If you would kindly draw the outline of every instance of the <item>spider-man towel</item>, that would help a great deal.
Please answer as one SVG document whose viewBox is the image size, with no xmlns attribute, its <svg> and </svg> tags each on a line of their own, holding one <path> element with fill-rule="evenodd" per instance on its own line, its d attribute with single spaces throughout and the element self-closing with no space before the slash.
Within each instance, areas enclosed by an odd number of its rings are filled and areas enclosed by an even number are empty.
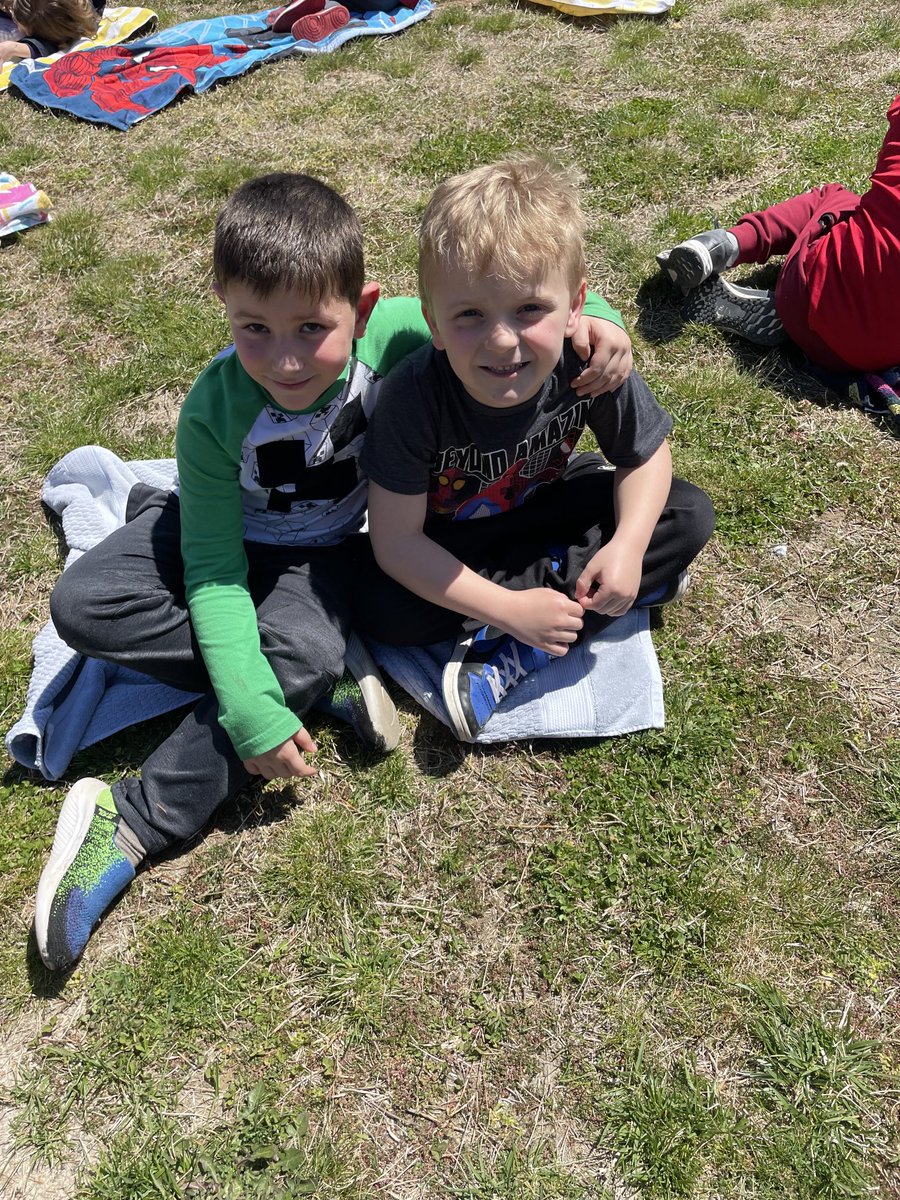
<svg viewBox="0 0 900 1200">
<path fill-rule="evenodd" d="M 124 130 L 167 105 L 182 91 L 204 92 L 216 82 L 242 74 L 258 64 L 310 49 L 311 44 L 294 40 L 290 33 L 274 34 L 266 24 L 269 8 L 256 13 L 227 16 L 185 23 L 132 43 L 73 52 L 50 64 L 25 59 L 10 75 L 10 89 L 42 107 L 64 111 L 85 120 L 111 125 Z M 420 0 L 415 9 L 400 8 L 396 14 L 368 13 L 358 20 L 359 29 L 355 35 L 394 32 L 427 15 L 434 7 L 429 0 Z"/>
</svg>

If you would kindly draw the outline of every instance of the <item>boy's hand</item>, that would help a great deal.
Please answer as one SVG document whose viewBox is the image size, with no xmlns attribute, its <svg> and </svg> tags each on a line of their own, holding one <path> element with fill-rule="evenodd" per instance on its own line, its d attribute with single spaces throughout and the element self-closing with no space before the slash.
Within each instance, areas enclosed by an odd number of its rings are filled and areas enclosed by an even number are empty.
<svg viewBox="0 0 900 1200">
<path fill-rule="evenodd" d="M 627 333 L 612 321 L 597 317 L 582 315 L 577 328 L 571 339 L 573 348 L 583 360 L 591 359 L 581 375 L 571 381 L 571 386 L 578 396 L 593 396 L 613 391 L 621 385 L 631 372 L 633 365 L 631 341 Z"/>
<path fill-rule="evenodd" d="M 564 594 L 551 588 L 544 587 L 525 590 L 507 592 L 508 604 L 501 627 L 520 641 L 559 657 L 564 655 L 575 641 L 583 623 L 582 607 Z"/>
<path fill-rule="evenodd" d="M 620 546 L 613 539 L 599 550 L 591 559 L 576 583 L 575 596 L 582 607 L 610 617 L 621 616 L 631 608 L 637 596 L 642 575 L 642 558 Z"/>
<path fill-rule="evenodd" d="M 310 754 L 316 751 L 316 744 L 306 729 L 302 728 L 288 740 L 266 752 L 250 759 L 242 760 L 249 774 L 258 775 L 269 781 L 278 778 L 307 777 L 317 774 L 316 768 L 304 761 L 300 751 Z"/>
<path fill-rule="evenodd" d="M 18 41 L 10 40 L 0 40 L 0 66 L 7 62 L 23 58 L 27 58 L 31 56 L 31 50 L 26 44 Z"/>
</svg>

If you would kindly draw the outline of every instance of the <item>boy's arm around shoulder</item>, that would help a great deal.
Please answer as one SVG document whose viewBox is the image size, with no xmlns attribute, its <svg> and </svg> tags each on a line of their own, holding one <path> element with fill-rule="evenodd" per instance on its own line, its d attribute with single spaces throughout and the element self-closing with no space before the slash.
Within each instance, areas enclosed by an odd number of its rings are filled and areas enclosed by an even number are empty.
<svg viewBox="0 0 900 1200">
<path fill-rule="evenodd" d="M 595 293 L 588 291 L 582 316 L 571 340 L 577 355 L 588 364 L 581 373 L 570 381 L 572 389 L 579 396 L 593 396 L 613 391 L 625 381 L 633 367 L 632 345 L 620 313 L 612 308 L 604 298 Z"/>
<path fill-rule="evenodd" d="M 379 298 L 369 319 L 364 336 L 358 340 L 356 351 L 359 357 L 379 375 L 384 375 L 409 354 L 430 339 L 430 331 L 424 318 L 420 301 L 410 297 Z"/>
<path fill-rule="evenodd" d="M 605 319 L 616 325 L 624 331 L 624 321 L 619 310 L 614 309 L 605 298 L 598 293 L 588 290 L 585 298 L 584 311 L 585 315 Z"/>
</svg>

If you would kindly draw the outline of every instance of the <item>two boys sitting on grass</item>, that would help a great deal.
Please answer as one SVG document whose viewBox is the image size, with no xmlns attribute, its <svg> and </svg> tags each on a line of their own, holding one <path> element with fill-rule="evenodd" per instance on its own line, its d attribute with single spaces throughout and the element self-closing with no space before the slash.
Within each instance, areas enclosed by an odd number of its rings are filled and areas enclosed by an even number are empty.
<svg viewBox="0 0 900 1200">
<path fill-rule="evenodd" d="M 315 745 L 301 718 L 318 705 L 350 721 L 362 739 L 381 751 L 394 748 L 400 734 L 395 710 L 363 645 L 350 629 L 371 598 L 364 580 L 378 576 L 367 536 L 359 533 L 366 513 L 366 481 L 358 462 L 383 375 L 430 336 L 420 305 L 413 299 L 379 300 L 379 285 L 365 280 L 361 227 L 350 205 L 325 185 L 304 175 L 282 174 L 251 180 L 231 197 L 217 221 L 214 246 L 215 289 L 225 306 L 235 347 L 203 371 L 184 403 L 176 431 L 179 495 L 136 486 L 129 495 L 127 523 L 65 570 L 50 600 L 56 630 L 74 650 L 131 668 L 201 698 L 136 775 L 109 786 L 98 780 L 82 779 L 67 793 L 37 895 L 34 933 L 46 966 L 61 970 L 74 964 L 103 913 L 130 882 L 143 860 L 191 838 L 204 828 L 216 810 L 253 780 L 312 776 Z M 596 347 L 588 369 L 571 357 L 575 389 L 584 394 L 617 388 L 630 368 L 630 344 L 617 314 L 594 296 L 576 339 L 585 358 Z"/>
</svg>

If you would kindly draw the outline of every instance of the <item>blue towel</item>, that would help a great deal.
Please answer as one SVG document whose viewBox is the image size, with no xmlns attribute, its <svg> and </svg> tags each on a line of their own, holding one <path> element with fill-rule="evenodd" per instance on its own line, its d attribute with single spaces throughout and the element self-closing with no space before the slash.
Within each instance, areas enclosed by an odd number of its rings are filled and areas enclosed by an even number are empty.
<svg viewBox="0 0 900 1200">
<path fill-rule="evenodd" d="M 553 663 L 523 680 L 481 730 L 476 741 L 491 742 L 535 737 L 610 736 L 664 725 L 661 676 L 649 632 L 647 609 L 634 609 Z M 7 749 L 17 762 L 54 780 L 63 776 L 75 752 L 131 725 L 189 703 L 196 697 L 158 683 L 132 671 L 82 656 L 65 645 L 49 621 L 34 640 L 34 665 L 23 715 L 6 736 Z M 177 483 L 174 459 L 125 463 L 109 450 L 89 445 L 70 452 L 48 474 L 42 493 L 43 502 L 60 517 L 69 552 L 68 564 L 124 522 L 128 494 L 136 482 L 171 490 Z M 450 724 L 441 696 L 440 677 L 453 645 L 402 648 L 370 643 L 375 659 L 415 700 L 445 724 Z"/>
</svg>

